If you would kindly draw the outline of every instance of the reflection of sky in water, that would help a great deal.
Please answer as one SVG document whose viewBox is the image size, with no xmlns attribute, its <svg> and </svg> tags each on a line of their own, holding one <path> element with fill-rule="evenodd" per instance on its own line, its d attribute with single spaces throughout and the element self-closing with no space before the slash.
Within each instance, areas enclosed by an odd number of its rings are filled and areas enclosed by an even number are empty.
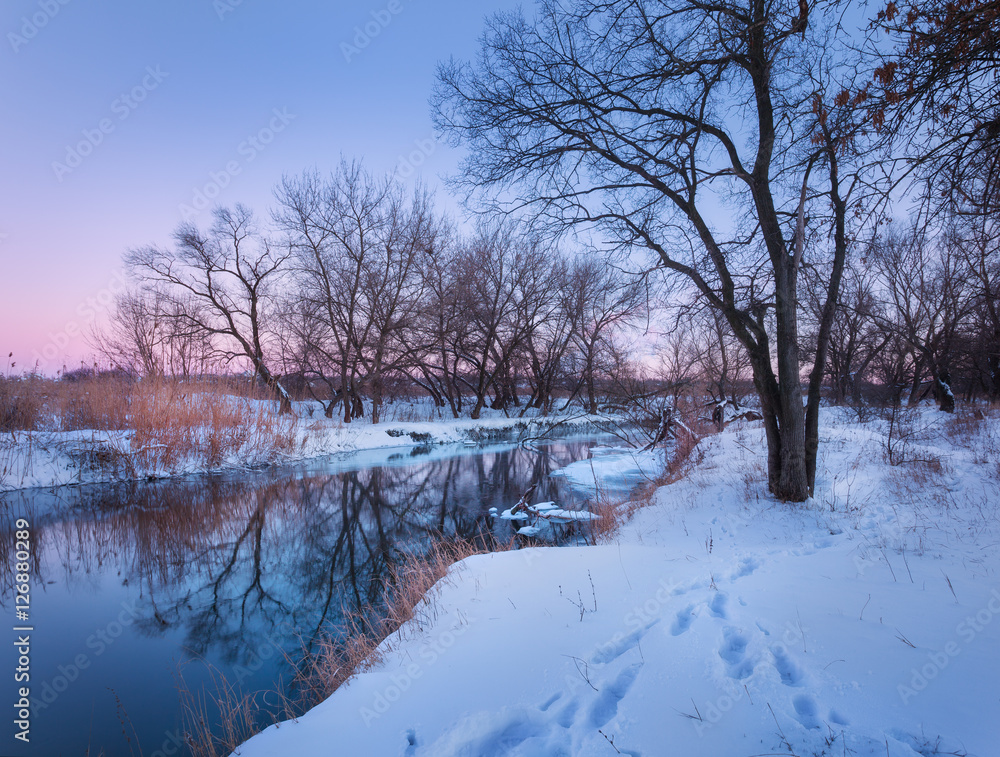
<svg viewBox="0 0 1000 757">
<path fill-rule="evenodd" d="M 487 521 L 489 507 L 509 507 L 533 481 L 542 480 L 534 500 L 555 499 L 572 508 L 583 503 L 563 481 L 543 478 L 555 469 L 586 456 L 593 440 L 552 442 L 534 451 L 506 445 L 374 451 L 255 474 L 213 476 L 128 487 L 88 487 L 19 492 L 0 497 L 2 606 L 13 620 L 13 520 L 23 516 L 31 520 L 35 561 L 31 600 L 32 643 L 31 696 L 41 704 L 32 720 L 30 749 L 7 736 L 0 753 L 16 755 L 66 755 L 131 754 L 121 724 L 146 755 L 172 751 L 180 729 L 176 671 L 182 665 L 186 684 L 194 691 L 211 684 L 207 668 L 190 660 L 202 657 L 247 691 L 268 691 L 291 674 L 281 651 L 294 656 L 324 624 L 336 628 L 342 607 L 363 608 L 379 597 L 387 569 L 405 553 L 423 551 L 433 538 L 459 536 L 488 543 L 492 537 L 509 538 L 508 524 Z M 11 643 L 0 659 L 4 670 L 12 671 L 16 664 Z"/>
</svg>

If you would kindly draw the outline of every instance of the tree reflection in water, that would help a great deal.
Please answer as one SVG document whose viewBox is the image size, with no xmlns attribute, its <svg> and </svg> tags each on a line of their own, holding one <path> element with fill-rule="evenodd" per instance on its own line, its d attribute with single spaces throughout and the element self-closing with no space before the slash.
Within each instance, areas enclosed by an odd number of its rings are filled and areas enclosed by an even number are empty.
<svg viewBox="0 0 1000 757">
<path fill-rule="evenodd" d="M 291 663 L 321 635 L 338 636 L 347 613 L 369 616 L 377 614 L 392 567 L 408 556 L 425 554 L 439 540 L 465 539 L 487 550 L 511 538 L 506 525 L 490 521 L 489 507 L 508 508 L 533 481 L 541 482 L 535 498 L 580 503 L 570 492 L 559 490 L 559 480 L 545 478 L 552 470 L 587 455 L 588 441 L 561 441 L 535 451 L 511 447 L 441 459 L 404 454 L 380 466 L 327 473 L 292 469 L 130 486 L 11 493 L 0 498 L 0 571 L 3 607 L 13 605 L 14 519 L 27 514 L 32 522 L 32 585 L 43 588 L 53 582 L 69 595 L 103 592 L 109 575 L 124 584 L 138 616 L 131 628 L 145 639 L 177 638 L 178 658 L 204 658 L 226 675 L 239 666 L 261 666 L 261 651 L 275 645 L 283 654 L 272 654 L 263 674 L 273 687 L 291 678 Z M 149 696 L 159 701 L 160 721 L 152 737 L 156 741 L 178 718 L 172 671 L 143 671 L 143 660 L 135 660 L 135 669 L 149 679 Z M 93 707 L 79 686 L 69 691 L 54 707 Z M 74 657 L 76 649 L 53 650 L 52 667 Z M 132 653 L 142 644 L 112 647 L 108 655 Z"/>
</svg>

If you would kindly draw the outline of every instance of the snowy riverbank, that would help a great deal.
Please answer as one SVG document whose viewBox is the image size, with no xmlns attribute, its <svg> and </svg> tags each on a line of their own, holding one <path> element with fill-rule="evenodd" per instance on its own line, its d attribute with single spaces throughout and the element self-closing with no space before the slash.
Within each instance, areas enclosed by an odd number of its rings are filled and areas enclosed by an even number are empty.
<svg viewBox="0 0 1000 757">
<path fill-rule="evenodd" d="M 824 412 L 816 498 L 802 505 L 779 504 L 765 495 L 763 431 L 754 423 L 705 440 L 693 456 L 699 462 L 684 479 L 663 488 L 609 543 L 598 547 L 531 549 L 472 557 L 455 566 L 417 610 L 420 629 L 413 621 L 383 643 L 381 661 L 297 721 L 270 728 L 237 750 L 244 757 L 330 754 L 403 755 L 756 755 L 771 754 L 911 757 L 936 754 L 1000 755 L 1000 654 L 1000 494 L 997 463 L 1000 427 L 996 419 L 970 423 L 928 410 L 912 418 L 909 436 L 893 449 L 885 437 L 886 423 L 856 424 L 838 411 Z M 616 468 L 611 458 L 567 474 L 580 483 Z"/>
<path fill-rule="evenodd" d="M 560 435 L 583 433 L 595 429 L 594 423 L 608 419 L 584 415 L 513 418 L 495 415 L 477 420 L 449 419 L 424 421 L 392 420 L 375 425 L 363 419 L 348 424 L 324 418 L 318 413 L 309 414 L 309 403 L 296 403 L 297 417 L 287 421 L 288 426 L 281 431 L 284 438 L 281 448 L 251 440 L 211 464 L 191 455 L 165 461 L 145 448 L 138 450 L 132 431 L 14 432 L 0 439 L 0 492 L 18 489 L 153 478 L 291 463 L 337 454 L 367 450 L 467 442 L 516 441 L 549 434 Z"/>
</svg>

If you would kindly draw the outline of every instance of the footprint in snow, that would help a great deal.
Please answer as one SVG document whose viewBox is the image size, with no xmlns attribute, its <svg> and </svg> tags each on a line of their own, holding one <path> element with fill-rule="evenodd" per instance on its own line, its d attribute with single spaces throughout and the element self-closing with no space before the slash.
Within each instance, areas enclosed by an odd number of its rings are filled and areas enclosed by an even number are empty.
<svg viewBox="0 0 1000 757">
<path fill-rule="evenodd" d="M 793 704 L 796 715 L 796 719 L 805 727 L 809 729 L 819 728 L 821 724 L 817 714 L 817 705 L 815 700 L 810 696 L 806 694 L 802 694 L 794 697 Z"/>
<path fill-rule="evenodd" d="M 831 709 L 829 713 L 829 719 L 832 723 L 843 726 L 847 726 L 850 724 L 848 719 L 835 709 Z"/>
<path fill-rule="evenodd" d="M 723 632 L 724 641 L 719 651 L 719 656 L 724 660 L 730 663 L 734 663 L 738 662 L 744 658 L 747 645 L 747 639 L 734 628 L 726 628 Z"/>
<path fill-rule="evenodd" d="M 690 605 L 686 608 L 678 612 L 671 627 L 671 635 L 678 636 L 684 633 L 690 628 L 694 615 L 694 606 Z"/>
<path fill-rule="evenodd" d="M 545 712 L 557 701 L 562 697 L 562 692 L 557 692 L 551 696 L 544 702 L 539 706 L 539 711 Z"/>
<path fill-rule="evenodd" d="M 599 692 L 590 710 L 590 721 L 594 728 L 601 728 L 605 725 L 617 714 L 618 704 L 626 695 L 634 683 L 642 666 L 642 663 L 636 663 L 622 670 L 614 679 L 599 686 Z"/>
<path fill-rule="evenodd" d="M 726 609 L 727 599 L 727 595 L 723 592 L 718 592 L 715 596 L 710 604 L 710 610 L 713 616 L 722 619 L 728 619 L 728 614 Z"/>
<path fill-rule="evenodd" d="M 774 664 L 781 678 L 782 683 L 788 686 L 801 686 L 804 676 L 802 670 L 799 666 L 788 654 L 786 649 L 780 645 L 772 648 L 771 652 L 774 659 Z"/>
<path fill-rule="evenodd" d="M 754 661 L 746 657 L 746 650 L 748 643 L 747 638 L 735 628 L 726 628 L 723 632 L 723 643 L 718 652 L 719 656 L 727 663 L 727 675 L 736 680 L 742 680 L 749 677 L 754 671 L 755 665 Z"/>
<path fill-rule="evenodd" d="M 760 565 L 759 561 L 751 557 L 740 559 L 737 569 L 733 574 L 733 578 L 745 577 L 754 573 Z"/>
<path fill-rule="evenodd" d="M 658 623 L 660 619 L 656 619 L 639 629 L 616 641 L 607 643 L 599 647 L 597 651 L 591 656 L 591 661 L 596 664 L 606 664 L 616 659 L 631 649 L 636 648 L 650 629 Z"/>
<path fill-rule="evenodd" d="M 576 714 L 579 708 L 579 702 L 575 699 L 567 703 L 558 714 L 555 721 L 562 727 L 567 729 L 571 727 L 575 719 Z"/>
</svg>

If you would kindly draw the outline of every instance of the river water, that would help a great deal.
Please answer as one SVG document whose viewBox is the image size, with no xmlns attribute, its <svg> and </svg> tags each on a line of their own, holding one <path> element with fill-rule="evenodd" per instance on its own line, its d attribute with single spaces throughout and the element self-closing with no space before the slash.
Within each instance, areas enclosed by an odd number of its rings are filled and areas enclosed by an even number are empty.
<svg viewBox="0 0 1000 757">
<path fill-rule="evenodd" d="M 489 507 L 511 507 L 532 482 L 540 482 L 533 501 L 553 499 L 570 509 L 586 506 L 583 498 L 550 472 L 588 455 L 589 448 L 608 439 L 596 437 L 556 440 L 528 450 L 511 444 L 477 448 L 454 446 L 361 453 L 259 472 L 204 476 L 127 486 L 68 487 L 0 494 L 0 630 L 0 677 L 6 714 L 0 725 L 0 756 L 141 755 L 148 757 L 184 754 L 180 687 L 199 697 L 217 692 L 221 680 L 276 710 L 279 690 L 292 697 L 292 664 L 320 635 L 340 632 L 345 612 L 376 613 L 388 571 L 408 554 L 423 554 L 436 540 L 462 538 L 488 547 L 511 537 L 508 523 L 488 518 Z M 18 622 L 15 616 L 17 519 L 28 524 L 30 560 L 28 621 Z M 30 687 L 30 744 L 15 739 L 18 690 Z M 14 683 L 21 653 L 16 644 L 27 635 L 30 680 Z M 586 535 L 569 533 L 560 538 L 572 541 Z"/>
</svg>

